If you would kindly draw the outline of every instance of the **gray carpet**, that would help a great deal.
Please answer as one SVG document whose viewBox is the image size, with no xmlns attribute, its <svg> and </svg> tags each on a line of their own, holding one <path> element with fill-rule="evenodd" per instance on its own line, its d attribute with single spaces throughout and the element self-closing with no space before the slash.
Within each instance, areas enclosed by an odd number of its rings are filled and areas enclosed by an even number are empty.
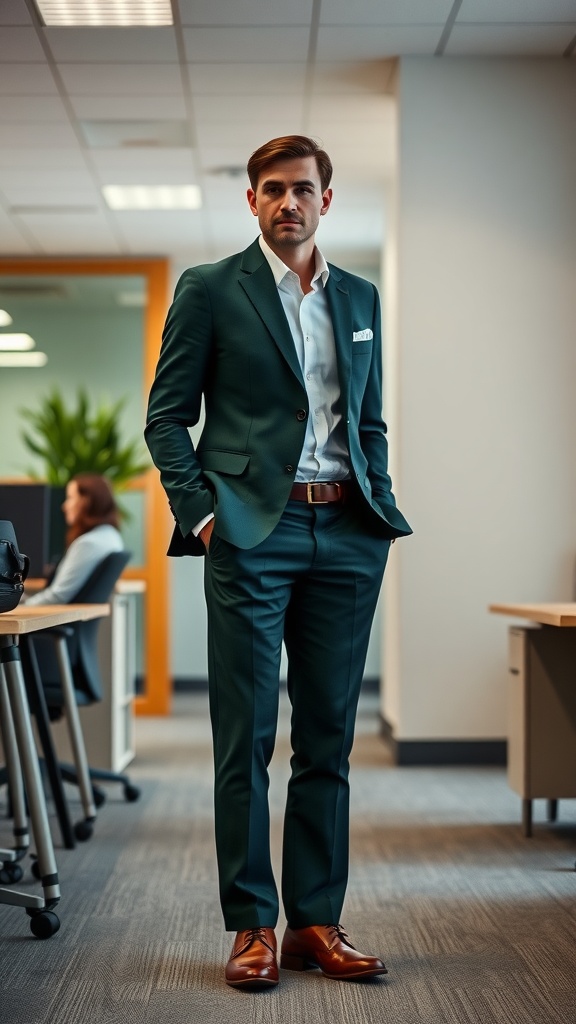
<svg viewBox="0 0 576 1024">
<path fill-rule="evenodd" d="M 392 768 L 378 736 L 375 698 L 363 699 L 353 760 L 353 806 L 350 886 L 343 921 L 357 946 L 383 956 L 391 972 L 386 978 L 362 983 L 339 983 L 324 978 L 316 971 L 299 974 L 283 971 L 279 988 L 261 993 L 242 993 L 223 983 L 223 969 L 233 937 L 223 931 L 217 896 L 213 845 L 210 744 L 206 697 L 198 694 L 178 697 L 172 718 L 137 720 L 137 758 L 130 775 L 144 788 L 140 803 L 127 805 L 111 786 L 92 840 L 73 851 L 56 850 L 63 897 L 60 905 L 61 931 L 49 941 L 34 940 L 22 910 L 0 906 L 0 1019 L 3 1024 L 201 1024 L 283 1024 L 386 1021 L 405 1024 L 576 1024 L 576 801 L 560 802 L 558 823 L 546 824 L 543 801 L 536 804 L 534 839 L 526 841 L 520 833 L 520 800 L 509 791 L 502 769 Z M 288 766 L 287 711 L 284 704 L 271 782 L 275 858 L 279 857 L 282 811 Z M 9 841 L 9 822 L 0 818 L 0 843 Z M 38 888 L 29 873 L 19 887 Z M 72 803 L 73 816 L 80 817 L 79 803 Z"/>
</svg>

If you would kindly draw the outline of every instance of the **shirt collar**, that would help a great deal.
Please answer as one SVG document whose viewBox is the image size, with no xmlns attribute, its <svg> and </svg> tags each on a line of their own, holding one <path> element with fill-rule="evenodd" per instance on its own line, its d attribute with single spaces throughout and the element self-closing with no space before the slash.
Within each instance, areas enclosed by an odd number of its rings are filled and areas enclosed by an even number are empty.
<svg viewBox="0 0 576 1024">
<path fill-rule="evenodd" d="M 265 240 L 262 235 L 259 235 L 259 243 L 262 251 L 272 271 L 277 286 L 278 288 L 286 275 L 293 273 L 270 247 Z M 316 245 L 314 252 L 315 256 L 315 271 L 312 279 L 312 283 L 316 283 L 320 277 L 324 287 L 330 274 L 329 268 L 323 255 Z"/>
</svg>

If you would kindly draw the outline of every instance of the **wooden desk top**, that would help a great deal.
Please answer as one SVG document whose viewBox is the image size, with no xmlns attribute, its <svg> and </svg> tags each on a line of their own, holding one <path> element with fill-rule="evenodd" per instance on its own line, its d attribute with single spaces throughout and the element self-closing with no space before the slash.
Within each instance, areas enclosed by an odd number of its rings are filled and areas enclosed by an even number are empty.
<svg viewBox="0 0 576 1024">
<path fill-rule="evenodd" d="M 0 634 L 21 634 L 65 624 L 75 621 L 83 621 L 110 615 L 110 606 L 106 604 L 71 604 L 67 605 L 22 606 L 15 609 L 11 612 L 0 613 Z"/>
<path fill-rule="evenodd" d="M 489 605 L 489 612 L 526 619 L 542 624 L 563 627 L 576 627 L 576 602 L 569 603 L 509 604 L 493 604 Z"/>
</svg>

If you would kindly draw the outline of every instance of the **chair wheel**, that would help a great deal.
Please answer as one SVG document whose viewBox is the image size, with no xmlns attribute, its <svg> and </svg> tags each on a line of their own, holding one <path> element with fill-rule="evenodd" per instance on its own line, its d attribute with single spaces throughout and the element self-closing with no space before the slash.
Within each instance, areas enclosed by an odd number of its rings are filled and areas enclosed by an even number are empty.
<svg viewBox="0 0 576 1024">
<path fill-rule="evenodd" d="M 74 834 L 77 840 L 82 842 L 90 839 L 93 834 L 93 823 L 86 819 L 76 823 L 74 826 Z"/>
<path fill-rule="evenodd" d="M 105 791 L 98 787 L 93 786 L 92 791 L 94 803 L 97 808 L 101 807 L 106 801 L 106 795 Z"/>
<path fill-rule="evenodd" d="M 5 862 L 0 870 L 0 884 L 7 885 L 19 882 L 23 876 L 23 871 L 19 864 L 11 862 Z"/>
<path fill-rule="evenodd" d="M 37 880 L 41 880 L 41 875 L 38 860 L 34 858 L 31 865 L 31 873 Z"/>
<path fill-rule="evenodd" d="M 56 914 L 51 911 L 40 911 L 31 916 L 30 929 L 35 937 L 41 939 L 47 939 L 56 933 L 60 927 L 60 921 Z"/>
<path fill-rule="evenodd" d="M 134 802 L 138 800 L 141 794 L 141 790 L 133 784 L 126 784 L 124 787 L 124 793 L 125 799 L 129 802 Z"/>
</svg>

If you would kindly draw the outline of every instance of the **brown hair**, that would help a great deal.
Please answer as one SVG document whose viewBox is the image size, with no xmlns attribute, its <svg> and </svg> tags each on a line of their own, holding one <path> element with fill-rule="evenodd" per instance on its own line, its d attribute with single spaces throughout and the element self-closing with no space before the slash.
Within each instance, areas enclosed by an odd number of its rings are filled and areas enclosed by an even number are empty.
<svg viewBox="0 0 576 1024">
<path fill-rule="evenodd" d="M 267 167 L 280 160 L 296 158 L 315 157 L 321 183 L 322 193 L 328 188 L 332 175 L 332 164 L 328 155 L 314 139 L 300 135 L 290 135 L 271 140 L 252 153 L 247 165 L 247 170 L 252 189 L 256 191 L 260 175 Z"/>
<path fill-rule="evenodd" d="M 107 479 L 99 474 L 82 473 L 73 477 L 70 482 L 75 482 L 82 500 L 80 511 L 76 522 L 68 529 L 66 538 L 68 546 L 74 539 L 100 525 L 111 525 L 118 530 L 120 517 L 111 485 Z"/>
</svg>

